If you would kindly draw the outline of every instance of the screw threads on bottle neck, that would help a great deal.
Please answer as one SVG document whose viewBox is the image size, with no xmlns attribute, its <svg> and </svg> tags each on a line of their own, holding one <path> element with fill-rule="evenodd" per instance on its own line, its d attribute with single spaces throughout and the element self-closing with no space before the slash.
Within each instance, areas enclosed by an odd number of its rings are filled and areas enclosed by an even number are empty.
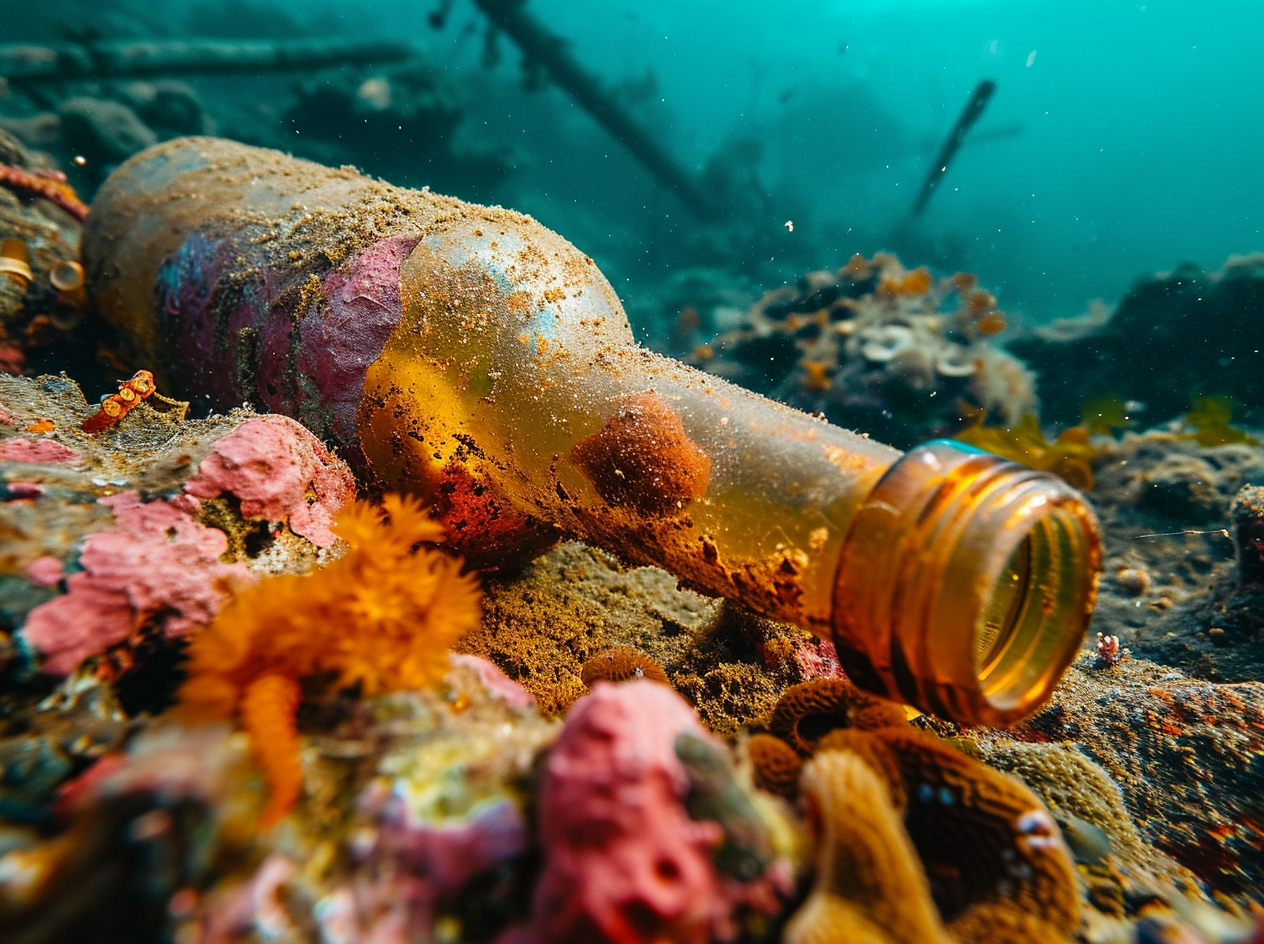
<svg viewBox="0 0 1264 944">
<path fill-rule="evenodd" d="M 1096 521 L 1081 496 L 1061 480 L 955 443 L 939 441 L 918 446 L 890 468 L 858 511 L 843 550 L 835 586 L 834 631 L 842 664 L 859 684 L 963 723 L 1002 725 L 1015 722 L 1042 705 L 1078 651 L 1092 610 L 1100 570 L 1101 546 Z"/>
</svg>

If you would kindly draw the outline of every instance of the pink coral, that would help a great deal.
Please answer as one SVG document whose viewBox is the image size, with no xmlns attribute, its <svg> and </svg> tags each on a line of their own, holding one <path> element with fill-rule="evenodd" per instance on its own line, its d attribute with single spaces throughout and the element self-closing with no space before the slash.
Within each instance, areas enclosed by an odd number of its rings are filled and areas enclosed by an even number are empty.
<svg viewBox="0 0 1264 944">
<path fill-rule="evenodd" d="M 355 498 L 355 480 L 345 464 L 332 457 L 316 437 L 294 420 L 276 414 L 252 418 L 217 441 L 211 453 L 200 464 L 198 474 L 184 486 L 186 491 L 197 498 L 211 499 L 227 493 L 238 499 L 243 517 L 289 523 L 290 529 L 321 547 L 333 545 L 332 520 L 338 509 Z"/>
<path fill-rule="evenodd" d="M 114 509 L 114 527 L 88 535 L 79 560 L 83 570 L 67 578 L 68 592 L 31 610 L 24 631 L 26 641 L 44 656 L 43 670 L 55 674 L 70 674 L 82 660 L 129 639 L 149 622 L 158 622 L 164 635 L 175 638 L 208 623 L 224 603 L 229 582 L 250 579 L 245 565 L 222 563 L 219 558 L 227 549 L 227 536 L 196 521 L 187 509 L 195 504 L 186 497 L 182 503 L 163 501 L 143 502 L 134 490 L 99 500 Z"/>
<path fill-rule="evenodd" d="M 40 439 L 13 438 L 0 442 L 0 461 L 7 462 L 39 464 L 62 464 L 80 461 L 84 457 L 81 452 L 54 440 Z"/>
<path fill-rule="evenodd" d="M 31 561 L 25 568 L 25 574 L 32 585 L 43 588 L 54 587 L 64 578 L 64 571 L 62 563 L 58 558 L 48 555 L 43 555 Z"/>
<path fill-rule="evenodd" d="M 539 794 L 538 824 L 546 863 L 534 896 L 532 926 L 510 934 L 506 941 L 573 942 L 703 942 L 732 934 L 732 905 L 713 860 L 713 851 L 724 835 L 718 822 L 691 820 L 684 806 L 690 783 L 674 748 L 682 733 L 715 744 L 689 705 L 674 691 L 652 681 L 635 681 L 619 684 L 601 683 L 571 708 L 563 731 L 549 755 Z"/>
</svg>

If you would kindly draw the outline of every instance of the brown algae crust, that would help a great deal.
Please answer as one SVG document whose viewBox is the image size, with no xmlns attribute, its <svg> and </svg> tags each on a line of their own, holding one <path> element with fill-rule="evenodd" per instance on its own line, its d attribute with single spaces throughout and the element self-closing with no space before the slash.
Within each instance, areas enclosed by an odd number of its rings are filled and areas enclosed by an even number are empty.
<svg viewBox="0 0 1264 944">
<path fill-rule="evenodd" d="M 577 442 L 572 450 L 573 459 L 586 471 L 602 498 L 614 505 L 629 506 L 644 515 L 665 514 L 705 495 L 710 474 L 711 460 L 688 436 L 678 416 L 661 396 L 649 392 L 632 398 L 597 432 Z"/>
</svg>

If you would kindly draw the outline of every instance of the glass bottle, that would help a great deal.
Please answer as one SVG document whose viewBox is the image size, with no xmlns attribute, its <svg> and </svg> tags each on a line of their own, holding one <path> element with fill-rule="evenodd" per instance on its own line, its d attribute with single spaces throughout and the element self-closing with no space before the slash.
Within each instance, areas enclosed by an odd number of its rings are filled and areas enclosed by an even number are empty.
<svg viewBox="0 0 1264 944">
<path fill-rule="evenodd" d="M 637 346 L 615 293 L 591 259 L 526 215 L 480 207 L 216 139 L 180 139 L 143 152 L 119 168 L 102 187 L 88 219 L 83 254 L 101 312 L 120 329 L 131 354 L 184 397 L 211 390 L 210 404 L 223 407 L 247 401 L 296 416 L 333 442 L 379 488 L 417 492 L 433 502 L 455 546 L 482 564 L 532 556 L 561 534 L 601 546 L 630 561 L 662 566 L 695 590 L 738 600 L 758 611 L 835 641 L 843 666 L 859 685 L 963 723 L 1009 724 L 1041 705 L 1079 649 L 1093 605 L 1100 568 L 1100 542 L 1094 517 L 1079 494 L 1061 480 L 953 442 L 931 441 L 904 454 Z"/>
</svg>

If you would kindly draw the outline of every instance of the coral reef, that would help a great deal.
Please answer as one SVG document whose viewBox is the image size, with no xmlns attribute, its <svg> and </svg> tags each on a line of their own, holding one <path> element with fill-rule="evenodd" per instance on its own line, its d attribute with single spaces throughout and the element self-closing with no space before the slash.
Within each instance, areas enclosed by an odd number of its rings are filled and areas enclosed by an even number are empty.
<svg viewBox="0 0 1264 944">
<path fill-rule="evenodd" d="M 813 271 L 796 286 L 771 291 L 747 312 L 740 325 L 699 346 L 689 360 L 703 368 L 848 427 L 862 428 L 878 439 L 904 447 L 960 427 L 971 412 L 980 410 L 1011 424 L 1036 407 L 1034 379 L 1023 363 L 997 346 L 993 338 L 1008 328 L 994 296 L 976 285 L 974 277 L 964 273 L 936 280 L 925 268 L 906 270 L 893 255 L 878 253 L 871 261 L 857 255 L 835 273 Z"/>
<path fill-rule="evenodd" d="M 318 734 L 303 737 L 313 747 L 304 763 L 310 796 L 301 817 L 292 817 L 286 830 L 263 835 L 257 829 L 259 791 L 247 739 L 221 724 L 189 728 L 168 722 L 149 727 L 118 753 L 109 753 L 63 789 L 56 811 L 61 826 L 52 836 L 6 828 L 0 852 L 0 911 L 6 931 L 22 941 L 193 939 L 224 944 L 280 935 L 297 942 L 424 939 L 490 940 L 526 907 L 529 889 L 522 876 L 529 833 L 518 785 L 557 732 L 524 708 L 503 677 L 494 690 L 482 683 L 490 667 L 468 661 L 452 666 L 437 689 L 391 695 L 361 703 L 342 702 Z M 92 757 L 119 744 L 97 742 Z"/>
<path fill-rule="evenodd" d="M 232 586 L 248 582 L 254 572 L 279 566 L 278 550 L 298 569 L 314 560 L 326 535 L 328 516 L 355 495 L 351 474 L 300 425 L 282 417 L 233 416 L 185 423 L 176 412 L 155 410 L 144 399 L 109 430 L 92 435 L 81 428 L 91 410 L 73 382 L 51 378 L 33 380 L 0 377 L 0 400 L 8 421 L 0 425 L 0 474 L 13 498 L 0 511 L 15 536 L 0 577 L 11 590 L 5 602 L 7 630 L 26 624 L 22 636 L 50 674 L 67 675 L 86 658 L 112 649 L 113 671 L 126 671 L 138 646 L 159 648 L 210 622 Z M 42 579 L 56 564 L 66 581 Z M 38 561 L 35 580 L 28 569 Z"/>
<path fill-rule="evenodd" d="M 419 692 L 370 699 L 316 678 L 274 690 L 266 718 L 283 718 L 302 695 L 299 719 L 270 735 L 271 779 L 302 784 L 303 801 L 267 836 L 257 834 L 260 770 L 249 738 L 212 725 L 195 737 L 180 726 L 149 763 L 154 734 L 126 748 L 126 688 L 108 674 L 71 676 L 66 695 L 0 731 L 5 809 L 43 817 L 53 791 L 94 762 L 66 795 L 67 824 L 20 835 L 14 860 L 75 880 L 98 861 L 180 860 L 182 872 L 134 871 L 142 885 L 105 886 L 152 926 L 210 927 L 210 940 L 235 940 L 264 929 L 310 941 L 403 932 L 491 940 L 529 914 L 537 870 L 528 808 L 538 787 L 527 775 L 556 731 L 535 716 L 530 695 L 485 660 L 458 656 L 448 681 Z M 1092 461 L 1115 579 L 1107 581 L 1101 630 L 1134 650 L 1134 656 L 1103 672 L 1090 647 L 1046 711 L 1009 733 L 941 731 L 994 766 L 1021 776 L 1048 805 L 1076 857 L 1086 940 L 1117 941 L 1137 925 L 1196 928 L 1210 942 L 1241 933 L 1238 918 L 1209 910 L 1199 880 L 1247 901 L 1260 865 L 1250 839 L 1255 822 L 1258 685 L 1218 686 L 1155 665 L 1157 624 L 1188 643 L 1192 616 L 1219 608 L 1210 626 L 1233 629 L 1205 640 L 1222 674 L 1255 650 L 1245 624 L 1259 553 L 1252 540 L 1259 502 L 1245 482 L 1262 481 L 1260 452 L 1247 442 L 1204 447 L 1175 427 L 1143 434 L 1128 433 Z M 1038 938 L 1030 916 L 1065 899 L 1038 882 L 1000 908 L 989 895 L 1011 868 L 994 849 L 1027 850 L 1013 822 L 1032 800 L 946 744 L 905 725 L 903 709 L 860 695 L 840 679 L 830 646 L 803 633 L 677 588 L 674 578 L 652 568 L 624 568 L 600 552 L 569 543 L 516 572 L 490 579 L 486 615 L 457 645 L 489 656 L 538 697 L 543 711 L 560 713 L 584 692 L 584 663 L 619 645 L 659 664 L 707 725 L 744 743 L 757 784 L 784 797 L 804 796 L 799 779 L 805 761 L 840 754 L 857 796 L 877 795 L 891 812 L 847 828 L 895 826 L 914 856 L 904 864 L 929 890 L 924 903 L 951 939 L 1005 940 L 1010 930 Z M 226 474 L 216 447 L 251 414 L 190 421 L 142 402 L 102 435 L 78 428 L 92 409 L 67 380 L 0 378 L 7 520 L 21 538 L 5 561 L 6 617 L 19 627 L 29 610 L 63 596 L 61 579 L 76 577 L 88 537 L 116 529 L 114 499 L 146 510 L 186 506 L 190 522 L 228 541 L 221 566 L 299 573 L 331 555 L 280 522 L 247 521 L 242 497 L 194 499 L 184 487 L 204 467 Z M 769 869 L 768 810 L 725 770 L 725 753 L 683 705 L 692 725 L 671 751 L 689 789 L 675 800 L 687 822 L 714 826 L 706 860 L 722 889 L 746 885 L 755 912 L 776 910 L 776 896 L 749 876 Z M 108 923 L 113 913 L 100 897 L 53 881 L 24 893 L 5 885 L 0 894 L 17 927 L 57 893 Z M 802 910 L 792 929 L 840 925 L 834 899 Z M 183 852 L 194 836 L 201 860 L 231 861 L 231 875 L 193 874 Z M 137 671 L 179 676 L 142 648 L 129 650 Z M 794 740 L 799 750 L 771 734 L 742 735 L 763 725 Z M 978 812 L 994 792 L 1006 813 Z M 757 938 L 751 918 L 730 927 Z M 831 796 L 829 782 L 813 781 L 819 797 Z M 963 800 L 944 805 L 942 789 Z"/>
<path fill-rule="evenodd" d="M 1257 550 L 1251 540 L 1259 503 L 1245 481 L 1261 481 L 1260 451 L 1246 443 L 1204 447 L 1175 428 L 1125 436 L 1093 462 L 1113 572 L 1136 571 L 1107 581 L 1102 625 L 1135 655 L 1104 672 L 1090 646 L 1048 709 L 1014 730 L 965 732 L 920 719 L 953 738 L 945 743 L 906 725 L 903 709 L 858 693 L 840 678 L 830 645 L 803 633 L 683 590 L 661 570 L 623 567 L 601 552 L 571 544 L 488 582 L 485 617 L 457 645 L 489 656 L 531 694 L 483 658 L 456 656 L 447 677 L 421 690 L 372 698 L 313 676 L 299 684 L 299 722 L 271 735 L 269 758 L 289 757 L 289 783 L 302 782 L 302 798 L 277 830 L 258 832 L 266 779 L 247 735 L 225 726 L 127 725 L 137 703 L 120 676 L 74 674 L 40 710 L 24 709 L 0 724 L 1 806 L 45 826 L 5 831 L 0 866 L 66 877 L 19 888 L 0 883 L 0 907 L 12 926 L 27 929 L 57 899 L 105 927 L 194 928 L 214 942 L 267 933 L 312 942 L 410 933 L 479 941 L 525 934 L 548 833 L 535 832 L 530 811 L 556 730 L 534 712 L 561 713 L 584 693 L 584 663 L 619 645 L 657 663 L 698 712 L 674 700 L 688 736 L 670 743 L 676 815 L 710 830 L 712 843 L 694 850 L 724 894 L 738 933 L 751 941 L 780 935 L 780 924 L 755 920 L 778 909 L 777 856 L 796 842 L 807 860 L 826 852 L 807 835 L 777 844 L 773 801 L 742 786 L 704 725 L 735 738 L 759 785 L 786 798 L 802 797 L 803 764 L 841 755 L 852 799 L 870 811 L 833 835 L 881 835 L 882 862 L 904 841 L 909 882 L 895 900 L 905 905 L 922 884 L 922 904 L 952 940 L 1003 940 L 1011 932 L 1042 940 L 1067 933 L 1034 930 L 1033 917 L 1067 898 L 1041 865 L 1002 908 L 990 894 L 1046 837 L 1038 816 L 1029 836 L 1012 825 L 1034 801 L 955 747 L 1024 779 L 1051 811 L 1075 857 L 1086 941 L 1128 940 L 1139 923 L 1225 942 L 1244 932 L 1240 918 L 1212 908 L 1199 887 L 1207 881 L 1235 897 L 1221 906 L 1248 901 L 1260 865 L 1253 845 L 1259 684 L 1220 686 L 1154 664 L 1157 624 L 1186 642 L 1198 607 L 1221 606 L 1218 619 L 1245 612 Z M 223 565 L 298 574 L 333 556 L 279 523 L 245 521 L 243 503 L 232 496 L 194 500 L 183 488 L 227 435 L 253 418 L 248 413 L 191 422 L 143 402 L 102 435 L 78 428 L 91 409 L 67 380 L 0 378 L 0 445 L 43 459 L 0 467 L 10 498 L 0 509 L 18 539 L 4 564 L 6 618 L 19 627 L 31 608 L 58 597 L 61 578 L 75 575 L 84 537 L 114 528 L 115 509 L 92 499 L 130 492 L 190 508 L 190 520 L 228 540 Z M 1223 673 L 1254 644 L 1236 631 L 1205 640 Z M 841 925 L 833 897 L 824 907 L 800 908 L 790 931 Z M 131 651 L 136 670 L 176 680 L 180 672 L 143 647 Z M 102 862 L 137 864 L 99 887 L 81 880 Z M 857 838 L 831 859 L 833 872 L 865 848 Z M 669 688 L 640 680 L 597 691 L 650 687 L 675 700 Z M 1178 530 L 1185 519 L 1211 533 L 1134 537 Z M 768 727 L 796 740 L 799 750 L 771 734 L 745 734 L 751 728 Z M 888 873 L 865 866 L 856 881 L 884 882 Z M 827 777 L 810 788 L 823 798 L 834 795 Z M 296 691 L 278 686 L 283 711 Z"/>
<path fill-rule="evenodd" d="M 265 826 L 274 825 L 292 806 L 302 788 L 295 717 L 302 681 L 326 677 L 339 687 L 357 686 L 367 696 L 433 684 L 447 668 L 446 652 L 454 641 L 478 622 L 479 585 L 475 578 L 460 573 L 460 562 L 430 547 L 413 548 L 442 538 L 442 529 L 415 500 L 389 495 L 382 504 L 389 523 L 379 526 L 376 511 L 363 503 L 350 506 L 338 518 L 338 531 L 350 547 L 341 558 L 308 575 L 278 575 L 238 592 L 212 624 L 191 640 L 186 679 L 179 693 L 183 716 L 194 722 L 239 716 L 271 786 L 271 800 L 262 820 Z"/>
<path fill-rule="evenodd" d="M 714 370 L 902 443 L 978 423 L 965 437 L 1094 489 L 1109 560 L 1094 633 L 1049 706 L 1011 730 L 964 730 L 859 693 L 842 677 L 830 642 L 681 588 L 674 577 L 573 543 L 490 578 L 480 619 L 472 579 L 433 546 L 443 535 L 416 507 L 396 506 L 390 527 L 357 505 L 350 470 L 299 424 L 246 410 L 191 421 L 144 395 L 92 435 L 82 427 L 101 408 L 64 377 L 0 378 L 0 923 L 20 942 L 152 940 L 335 942 L 600 940 L 1157 941 L 1241 942 L 1258 934 L 1263 796 L 1264 456 L 1259 447 L 1259 409 L 1257 357 L 1260 258 L 1239 258 L 1213 276 L 1187 269 L 1143 284 L 1075 341 L 1063 329 L 1023 334 L 967 276 L 940 279 L 881 255 L 768 296 L 710 352 Z M 170 370 L 170 364 L 110 362 L 84 312 L 74 192 L 44 162 L 0 133 L 0 228 L 23 244 L 0 275 L 0 366 L 9 371 L 70 369 L 96 398 L 138 368 Z M 322 434 L 354 428 L 363 363 L 400 316 L 395 270 L 413 242 L 400 237 L 333 264 L 312 289 L 330 303 L 302 325 L 293 395 Z M 705 501 L 709 475 L 665 402 L 627 401 L 579 452 L 608 500 L 659 514 Z M 177 82 L 109 83 L 20 124 L 28 138 L 91 153 L 80 186 L 138 143 L 210 126 L 196 95 Z M 329 103 L 385 133 L 402 116 L 455 128 L 460 109 L 439 84 L 398 74 L 315 83 L 299 91 L 298 119 Z M 1114 390 L 1129 416 L 1183 417 L 1163 428 L 1104 437 L 1123 423 L 1083 422 L 1056 436 L 1035 422 L 1033 377 L 997 340 L 1057 381 L 1041 388 L 1045 416 L 1063 423 L 1092 415 L 1084 398 Z M 170 262 L 206 276 L 236 263 L 194 243 Z M 628 490 L 620 477 L 625 458 L 660 471 L 649 490 Z M 678 336 L 724 321 L 705 308 L 680 321 Z M 341 358 L 329 340 L 353 331 L 360 346 Z M 187 670 L 184 713 L 165 710 Z M 187 724 L 196 710 L 240 724 Z M 442 164 L 455 152 L 449 138 L 426 156 Z M 806 868 L 795 897 L 786 858 Z M 180 341 L 196 351 L 210 336 L 194 331 Z M 732 305 L 732 280 L 709 295 Z"/>
<path fill-rule="evenodd" d="M 1073 422 L 1085 397 L 1109 394 L 1139 402 L 1149 423 L 1161 422 L 1183 413 L 1193 396 L 1232 395 L 1244 404 L 1243 420 L 1256 425 L 1264 420 L 1264 373 L 1260 371 L 1261 326 L 1264 322 L 1264 254 L 1231 257 L 1219 271 L 1209 273 L 1192 264 L 1139 280 L 1112 310 L 1098 304 L 1083 317 L 1058 322 L 1011 341 L 1009 347 L 1043 377 L 1076 377 L 1075 384 L 1049 384 L 1042 392 L 1043 417 L 1049 421 Z"/>
<path fill-rule="evenodd" d="M 816 884 L 787 929 L 787 941 L 835 940 L 854 935 L 877 942 L 931 940 L 992 941 L 1065 940 L 1080 922 L 1075 873 L 1055 825 L 1038 799 L 1019 782 L 994 771 L 937 738 L 909 726 L 902 708 L 865 694 L 843 679 L 818 679 L 786 689 L 769 724 L 799 756 L 810 757 L 799 778 L 799 789 L 818 832 Z M 758 781 L 785 787 L 790 756 L 765 741 L 750 742 Z"/>
</svg>

